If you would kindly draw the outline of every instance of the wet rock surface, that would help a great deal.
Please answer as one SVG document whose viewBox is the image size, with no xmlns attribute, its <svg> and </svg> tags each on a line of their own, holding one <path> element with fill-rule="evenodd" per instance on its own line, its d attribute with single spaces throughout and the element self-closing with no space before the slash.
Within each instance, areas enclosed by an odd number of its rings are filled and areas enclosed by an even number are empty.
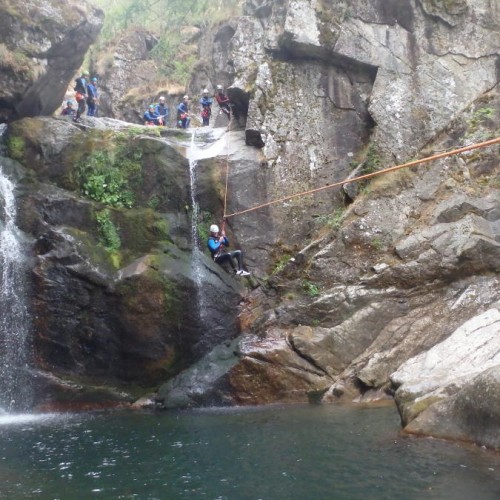
<svg viewBox="0 0 500 500">
<path fill-rule="evenodd" d="M 205 355 L 217 344 L 236 335 L 238 331 L 237 308 L 242 292 L 240 284 L 223 269 L 201 253 L 197 254 L 198 263 L 194 268 L 191 241 L 191 222 L 185 210 L 190 194 L 188 161 L 171 144 L 171 139 L 143 135 L 123 122 L 105 120 L 95 127 L 93 120 L 84 120 L 77 126 L 68 120 L 49 118 L 31 118 L 14 122 L 8 129 L 8 140 L 23 143 L 16 157 L 25 169 L 18 186 L 19 225 L 32 241 L 31 297 L 36 358 L 38 397 L 37 404 L 46 408 L 94 407 L 119 404 L 133 399 L 131 386 L 152 387 L 177 373 Z M 133 209 L 122 206 L 107 207 L 86 194 L 83 176 L 96 174 L 82 169 L 90 154 L 94 154 L 97 143 L 101 152 L 130 147 L 137 153 L 130 169 L 142 178 L 138 185 L 132 176 L 127 189 L 132 189 Z M 113 250 L 106 247 L 105 233 L 99 218 L 104 212 L 119 236 L 119 246 Z M 197 282 L 204 282 L 203 298 Z M 108 169 L 115 169 L 109 159 Z"/>
</svg>

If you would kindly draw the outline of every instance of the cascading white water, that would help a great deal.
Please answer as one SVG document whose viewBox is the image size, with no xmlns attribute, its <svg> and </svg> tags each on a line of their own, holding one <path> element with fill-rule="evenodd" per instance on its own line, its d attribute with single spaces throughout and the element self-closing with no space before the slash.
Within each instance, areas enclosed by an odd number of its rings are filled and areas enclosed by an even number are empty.
<svg viewBox="0 0 500 500">
<path fill-rule="evenodd" d="M 191 204 L 191 230 L 193 246 L 192 255 L 192 269 L 193 277 L 196 287 L 196 304 L 201 320 L 204 312 L 204 295 L 201 291 L 203 278 L 202 277 L 203 271 L 202 256 L 202 252 L 200 248 L 200 241 L 198 232 L 199 214 L 199 206 L 196 198 L 197 186 L 197 177 L 196 168 L 198 163 L 197 158 L 197 148 L 195 140 L 196 131 L 192 131 L 191 141 L 188 153 L 190 180 Z"/>
<path fill-rule="evenodd" d="M 191 137 L 191 141 L 188 153 L 190 180 L 191 202 L 191 208 L 192 212 L 191 219 L 191 231 L 194 250 L 199 250 L 199 238 L 197 226 L 199 215 L 199 207 L 196 198 L 196 173 L 197 161 L 195 137 L 195 131 L 193 131 Z"/>
<path fill-rule="evenodd" d="M 14 184 L 4 173 L 2 164 L 0 162 L 0 408 L 4 411 L 14 411 L 25 410 L 31 407 L 31 386 L 28 373 L 29 363 L 31 359 L 30 338 L 30 327 L 31 323 L 26 303 L 27 299 L 27 289 L 25 276 L 26 268 L 26 258 L 22 242 L 22 233 L 16 225 L 16 208 L 14 194 Z"/>
</svg>

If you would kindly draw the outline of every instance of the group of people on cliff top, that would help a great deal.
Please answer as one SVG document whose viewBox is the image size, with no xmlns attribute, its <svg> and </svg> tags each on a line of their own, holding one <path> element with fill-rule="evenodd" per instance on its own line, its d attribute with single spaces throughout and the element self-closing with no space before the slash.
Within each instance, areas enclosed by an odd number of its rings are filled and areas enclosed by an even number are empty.
<svg viewBox="0 0 500 500">
<path fill-rule="evenodd" d="M 143 117 L 145 125 L 158 126 L 167 126 L 169 115 L 169 110 L 166 104 L 165 96 L 160 96 L 158 104 L 150 104 Z M 190 110 L 190 99 L 188 95 L 184 95 L 177 107 L 176 124 L 177 128 L 187 129 L 190 125 L 193 116 Z M 214 100 L 210 95 L 208 89 L 204 89 L 199 102 L 201 118 L 200 122 L 202 126 L 208 126 L 212 113 L 212 107 Z M 221 113 L 224 113 L 230 120 L 231 114 L 231 104 L 229 99 L 224 92 L 222 85 L 217 85 L 217 89 L 214 97 L 219 107 Z"/>
<path fill-rule="evenodd" d="M 73 121 L 78 122 L 87 108 L 87 116 L 97 116 L 99 102 L 98 81 L 97 77 L 90 78 L 90 73 L 87 71 L 83 71 L 81 75 L 75 81 L 74 92 L 75 90 L 75 98 L 77 105 L 76 109 L 72 106 L 74 105 L 73 100 L 68 100 L 61 114 L 65 116 L 73 116 Z"/>
<path fill-rule="evenodd" d="M 237 277 L 248 276 L 251 274 L 243 268 L 243 258 L 241 250 L 228 251 L 229 241 L 225 233 L 224 228 L 220 229 L 215 223 L 210 226 L 210 235 L 207 241 L 207 245 L 214 261 L 222 266 L 229 266 Z M 169 115 L 169 111 L 166 105 L 164 96 L 160 96 L 158 104 L 150 104 L 144 115 L 144 120 L 146 125 L 157 126 L 163 126 L 167 125 Z M 179 128 L 186 129 L 190 126 L 191 118 L 189 107 L 190 99 L 188 95 L 185 95 L 177 107 L 176 126 Z M 202 126 L 209 126 L 212 111 L 213 99 L 210 95 L 208 89 L 204 89 L 201 97 L 199 101 Z M 218 85 L 214 97 L 219 107 L 220 113 L 224 113 L 230 120 L 231 114 L 231 107 L 229 98 L 225 95 L 222 86 Z"/>
</svg>

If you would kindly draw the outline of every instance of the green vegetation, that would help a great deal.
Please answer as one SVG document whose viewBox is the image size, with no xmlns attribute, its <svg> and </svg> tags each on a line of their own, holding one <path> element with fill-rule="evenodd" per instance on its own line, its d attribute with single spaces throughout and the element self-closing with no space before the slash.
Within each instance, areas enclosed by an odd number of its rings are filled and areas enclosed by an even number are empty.
<svg viewBox="0 0 500 500">
<path fill-rule="evenodd" d="M 153 210 L 157 210 L 160 205 L 160 199 L 156 196 L 154 196 L 150 198 L 147 203 L 148 208 L 150 208 Z"/>
<path fill-rule="evenodd" d="M 283 255 L 279 258 L 274 266 L 272 273 L 273 274 L 275 274 L 281 272 L 285 267 L 290 260 L 291 259 L 291 255 L 287 254 Z"/>
<path fill-rule="evenodd" d="M 310 297 L 317 297 L 320 293 L 318 285 L 315 284 L 308 280 L 303 280 L 302 283 L 302 287 L 305 291 Z"/>
<path fill-rule="evenodd" d="M 98 49 L 104 51 L 107 46 L 122 34 L 134 29 L 147 29 L 155 33 L 158 40 L 151 53 L 161 73 L 176 83 L 184 85 L 197 61 L 193 44 L 199 30 L 237 15 L 241 13 L 243 1 L 239 0 L 90 0 L 94 5 L 102 9 L 105 13 L 105 20 Z"/>
<path fill-rule="evenodd" d="M 168 222 L 164 219 L 158 219 L 153 223 L 152 227 L 153 231 L 158 238 L 164 240 L 168 239 L 169 233 L 169 227 Z"/>
<path fill-rule="evenodd" d="M 96 220 L 98 225 L 100 238 L 100 242 L 105 249 L 111 252 L 116 252 L 121 247 L 121 242 L 117 227 L 116 227 L 111 218 L 110 210 L 106 209 L 96 213 Z"/>
<path fill-rule="evenodd" d="M 170 280 L 166 277 L 162 275 L 163 301 L 164 308 L 165 314 L 171 319 L 171 324 L 175 324 L 180 318 L 180 312 L 182 309 L 179 296 L 179 287 L 175 282 Z"/>
<path fill-rule="evenodd" d="M 7 145 L 8 153 L 9 157 L 15 160 L 20 161 L 24 158 L 25 150 L 26 146 L 23 138 L 14 136 L 8 138 Z"/>
<path fill-rule="evenodd" d="M 161 135 L 159 127 L 137 126 L 133 126 L 125 129 L 123 132 L 124 135 L 131 137 L 143 135 L 158 137 L 162 136 Z"/>
<path fill-rule="evenodd" d="M 209 230 L 209 226 L 215 218 L 212 213 L 208 211 L 199 211 L 196 224 L 196 228 L 199 240 L 202 245 L 204 246 L 210 235 Z"/>
<path fill-rule="evenodd" d="M 338 230 L 341 226 L 343 217 L 345 213 L 345 208 L 339 208 L 332 213 L 327 215 L 318 216 L 316 220 L 320 226 L 325 226 L 329 228 L 334 230 Z"/>
<path fill-rule="evenodd" d="M 469 121 L 469 126 L 470 124 L 471 132 L 477 130 L 478 126 L 485 123 L 488 120 L 493 118 L 495 114 L 495 110 L 491 108 L 486 107 L 482 108 L 476 110 L 473 114 Z"/>
<path fill-rule="evenodd" d="M 115 207 L 125 207 L 130 208 L 134 205 L 135 197 L 132 188 L 139 183 L 142 169 L 141 162 L 142 152 L 139 147 L 119 142 L 108 149 L 95 150 L 78 162 L 77 167 L 78 180 L 82 194 L 91 199 Z"/>
<path fill-rule="evenodd" d="M 380 237 L 375 237 L 371 240 L 371 244 L 370 242 L 372 248 L 378 251 L 381 251 L 385 249 L 385 245 L 383 241 Z"/>
<path fill-rule="evenodd" d="M 380 170 L 382 167 L 382 161 L 378 153 L 374 144 L 371 144 L 366 154 L 365 162 L 363 172 L 365 174 L 374 172 Z"/>
<path fill-rule="evenodd" d="M 30 78 L 33 76 L 31 60 L 23 53 L 17 50 L 13 51 L 9 50 L 5 44 L 1 43 L 0 46 L 0 68 L 4 71 L 11 71 L 26 78 Z"/>
</svg>

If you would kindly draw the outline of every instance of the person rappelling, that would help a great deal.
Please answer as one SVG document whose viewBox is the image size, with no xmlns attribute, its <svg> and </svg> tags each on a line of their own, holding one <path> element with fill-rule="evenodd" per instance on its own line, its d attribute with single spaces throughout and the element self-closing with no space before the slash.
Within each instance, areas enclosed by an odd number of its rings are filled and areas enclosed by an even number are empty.
<svg viewBox="0 0 500 500">
<path fill-rule="evenodd" d="M 222 265 L 227 262 L 229 263 L 233 271 L 236 276 L 250 276 L 249 272 L 243 269 L 243 259 L 241 250 L 236 250 L 229 252 L 225 250 L 229 245 L 229 240 L 225 234 L 224 227 L 220 232 L 218 227 L 215 223 L 210 226 L 210 235 L 207 241 L 207 245 L 211 253 L 213 259 L 217 264 Z"/>
</svg>

